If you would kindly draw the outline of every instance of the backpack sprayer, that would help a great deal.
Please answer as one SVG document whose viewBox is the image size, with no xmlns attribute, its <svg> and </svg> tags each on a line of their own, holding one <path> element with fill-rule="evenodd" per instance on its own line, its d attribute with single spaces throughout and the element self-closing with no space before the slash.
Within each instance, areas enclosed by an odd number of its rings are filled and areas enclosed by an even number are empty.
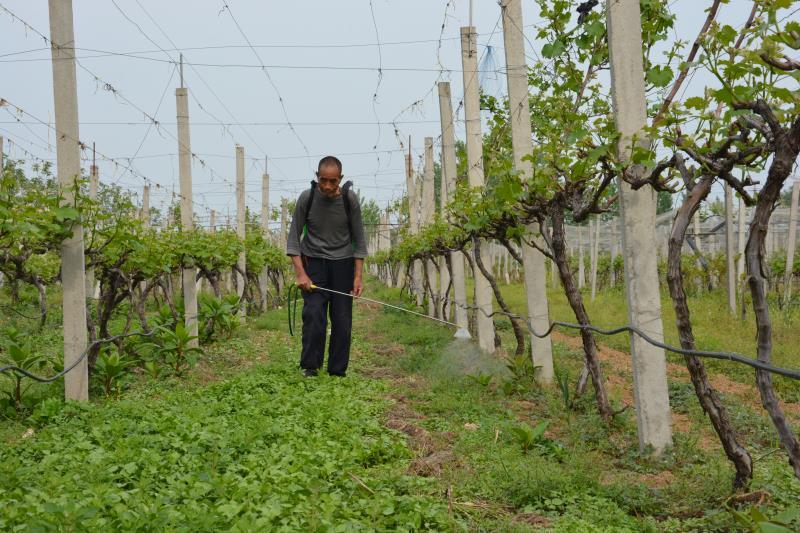
<svg viewBox="0 0 800 533">
<path fill-rule="evenodd" d="M 455 326 L 457 330 L 454 337 L 461 340 L 468 340 L 472 338 L 468 330 L 455 323 L 433 317 L 414 311 L 380 301 L 317 286 L 312 283 L 311 288 L 315 290 L 319 290 L 352 298 L 356 300 L 362 300 L 442 323 L 448 325 Z M 295 325 L 297 313 L 297 304 L 299 297 L 299 288 L 296 284 L 289 288 L 287 305 L 290 335 L 294 336 Z M 353 234 L 351 215 L 351 208 L 349 198 L 349 192 L 352 186 L 352 182 L 348 181 L 342 187 L 343 202 L 349 230 Z M 318 184 L 312 179 L 309 198 L 305 208 L 306 221 L 308 219 Z M 298 228 L 298 242 L 307 231 L 307 227 Z"/>
<path fill-rule="evenodd" d="M 311 286 L 312 290 L 318 290 L 351 298 L 380 305 L 414 315 L 455 327 L 457 328 L 454 338 L 461 340 L 468 340 L 472 338 L 468 330 L 455 323 L 445 320 L 433 317 L 411 310 L 384 302 L 322 287 L 312 284 Z M 297 304 L 299 297 L 299 286 L 293 285 L 289 288 L 288 300 L 289 330 L 293 337 L 297 313 Z M 293 293 L 294 288 L 294 300 L 292 303 Z"/>
</svg>

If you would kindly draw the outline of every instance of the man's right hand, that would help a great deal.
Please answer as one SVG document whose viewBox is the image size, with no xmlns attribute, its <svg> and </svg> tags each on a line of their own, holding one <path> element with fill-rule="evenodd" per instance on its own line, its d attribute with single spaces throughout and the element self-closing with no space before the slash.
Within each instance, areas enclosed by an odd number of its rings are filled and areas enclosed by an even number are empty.
<svg viewBox="0 0 800 533">
<path fill-rule="evenodd" d="M 308 292 L 312 290 L 311 286 L 313 282 L 308 276 L 307 274 L 303 273 L 296 276 L 296 283 L 299 288 L 305 292 Z"/>
</svg>

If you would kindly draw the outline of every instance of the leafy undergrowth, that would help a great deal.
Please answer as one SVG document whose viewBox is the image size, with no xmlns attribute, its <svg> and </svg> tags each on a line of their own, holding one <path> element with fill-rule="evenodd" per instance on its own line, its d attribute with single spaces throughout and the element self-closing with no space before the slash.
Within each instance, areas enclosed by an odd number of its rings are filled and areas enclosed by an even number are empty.
<svg viewBox="0 0 800 533">
<path fill-rule="evenodd" d="M 209 386 L 154 383 L 126 395 L 120 400 L 98 405 L 67 404 L 36 433 L 0 449 L 0 530 L 183 530 L 187 531 L 248 530 L 350 530 L 359 528 L 392 530 L 449 529 L 453 525 L 444 502 L 433 494 L 437 487 L 428 480 L 402 474 L 411 456 L 399 433 L 382 426 L 381 383 L 352 376 L 344 380 L 324 376 L 309 380 L 298 375 L 293 347 L 271 342 L 270 364 L 253 366 L 247 372 Z"/>
<path fill-rule="evenodd" d="M 132 380 L 121 395 L 87 404 L 61 404 L 49 393 L 30 419 L 0 421 L 0 530 L 322 530 L 647 531 L 723 531 L 768 527 L 766 520 L 784 521 L 798 505 L 800 490 L 775 441 L 773 429 L 745 405 L 731 405 L 756 459 L 756 477 L 748 494 L 731 494 L 730 485 L 733 473 L 685 382 L 673 381 L 669 389 L 675 415 L 688 423 L 675 432 L 675 446 L 660 460 L 640 456 L 632 408 L 622 413 L 607 427 L 596 414 L 590 394 L 573 403 L 569 394 L 582 364 L 580 353 L 566 336 L 554 344 L 557 374 L 571 385 L 563 390 L 537 386 L 523 365 L 481 355 L 469 345 L 454 341 L 450 329 L 371 304 L 357 304 L 351 371 L 345 380 L 323 376 L 304 380 L 297 369 L 298 339 L 287 336 L 285 310 L 276 310 L 252 321 L 229 339 L 208 347 L 198 366 L 180 377 Z M 621 393 L 625 371 L 604 360 L 616 408 L 631 401 Z M 370 297 L 400 302 L 399 293 L 370 284 Z"/>
<path fill-rule="evenodd" d="M 733 494 L 730 487 L 734 472 L 717 445 L 707 446 L 707 425 L 692 396 L 685 398 L 685 407 L 692 412 L 692 424 L 675 433 L 675 445 L 660 460 L 639 455 L 634 412 L 630 409 L 617 416 L 610 426 L 604 425 L 595 412 L 592 398 L 588 394 L 568 408 L 559 388 L 540 387 L 530 383 L 507 387 L 508 373 L 460 368 L 448 360 L 459 355 L 450 330 L 410 319 L 392 310 L 364 324 L 369 330 L 362 333 L 377 352 L 366 371 L 383 376 L 392 383 L 393 410 L 412 443 L 427 440 L 415 447 L 417 472 L 437 479 L 452 506 L 470 529 L 584 531 L 727 531 L 769 526 L 764 521 L 795 516 L 800 489 L 773 438 L 749 442 L 756 458 L 755 477 L 748 494 Z M 557 374 L 571 376 L 571 389 L 580 369 L 581 355 L 566 343 L 554 343 Z M 377 299 L 399 298 L 395 290 L 378 289 Z M 609 366 L 609 378 L 625 379 Z M 475 357 L 467 348 L 463 358 Z"/>
</svg>

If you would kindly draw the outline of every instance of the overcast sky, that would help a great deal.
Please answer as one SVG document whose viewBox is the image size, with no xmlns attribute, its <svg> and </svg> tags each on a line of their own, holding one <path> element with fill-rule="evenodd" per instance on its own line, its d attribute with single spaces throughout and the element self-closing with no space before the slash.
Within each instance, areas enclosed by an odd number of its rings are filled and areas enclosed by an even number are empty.
<svg viewBox="0 0 800 533">
<path fill-rule="evenodd" d="M 78 66 L 80 139 L 89 145 L 96 141 L 97 151 L 135 169 L 135 174 L 98 156 L 102 182 L 117 183 L 141 195 L 144 176 L 163 188 L 153 187 L 153 205 L 159 207 L 178 187 L 174 89 L 179 85 L 176 47 L 184 51 L 186 84 L 190 92 L 191 148 L 198 156 L 193 165 L 195 212 L 205 222 L 209 208 L 234 216 L 234 143 L 245 146 L 248 206 L 259 211 L 264 157 L 268 155 L 272 205 L 307 188 L 320 155 L 335 154 L 343 160 L 345 174 L 365 198 L 373 198 L 382 206 L 403 194 L 405 179 L 398 137 L 390 122 L 396 119 L 403 143 L 411 136 L 416 161 L 425 136 L 440 135 L 436 79 L 451 80 L 454 109 L 461 99 L 459 27 L 469 24 L 468 0 L 372 0 L 364 0 L 287 2 L 246 0 L 73 0 Z M 34 116 L 18 115 L 8 108 L 0 114 L 0 134 L 16 143 L 5 148 L 14 158 L 26 158 L 19 146 L 44 159 L 55 159 L 53 130 L 35 121 L 53 122 L 52 75 L 49 50 L 37 32 L 50 36 L 46 0 L 0 0 L 0 5 L 30 25 L 30 29 L 0 8 L 0 96 Z M 497 69 L 504 68 L 500 9 L 495 0 L 474 0 L 474 18 L 483 64 L 488 66 L 487 45 Z M 703 21 L 706 2 L 672 0 L 669 5 L 678 17 L 675 37 L 692 41 Z M 738 27 L 745 21 L 751 5 L 749 0 L 733 0 L 721 8 L 720 19 Z M 525 32 L 535 48 L 535 25 L 541 22 L 535 1 L 523 0 Z M 484 89 L 500 95 L 504 92 L 503 73 L 495 79 L 484 75 Z M 155 128 L 143 113 L 156 118 L 162 124 Z M 463 139 L 463 124 L 457 124 L 456 136 Z M 533 57 L 539 52 L 529 45 L 528 56 Z M 421 106 L 408 107 L 422 98 Z"/>
</svg>

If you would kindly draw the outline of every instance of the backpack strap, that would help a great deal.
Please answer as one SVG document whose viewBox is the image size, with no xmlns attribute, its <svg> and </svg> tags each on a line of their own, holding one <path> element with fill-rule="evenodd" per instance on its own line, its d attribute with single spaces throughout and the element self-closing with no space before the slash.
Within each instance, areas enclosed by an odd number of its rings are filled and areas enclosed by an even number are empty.
<svg viewBox="0 0 800 533">
<path fill-rule="evenodd" d="M 343 202 L 346 215 L 347 219 L 348 227 L 350 234 L 351 242 L 354 237 L 353 232 L 351 212 L 352 207 L 350 203 L 349 193 L 352 187 L 352 181 L 347 181 L 342 187 Z"/>
<path fill-rule="evenodd" d="M 317 186 L 317 182 L 315 180 L 311 180 L 310 185 L 310 193 L 308 201 L 306 205 L 305 217 L 306 222 L 308 219 L 315 195 L 316 190 Z"/>
<path fill-rule="evenodd" d="M 302 240 L 302 238 L 306 235 L 308 230 L 307 225 L 308 219 L 315 195 L 315 192 L 317 187 L 317 183 L 315 180 L 311 180 L 310 185 L 310 192 L 308 200 L 305 211 L 305 223 L 303 227 L 298 229 L 298 240 Z"/>
</svg>

